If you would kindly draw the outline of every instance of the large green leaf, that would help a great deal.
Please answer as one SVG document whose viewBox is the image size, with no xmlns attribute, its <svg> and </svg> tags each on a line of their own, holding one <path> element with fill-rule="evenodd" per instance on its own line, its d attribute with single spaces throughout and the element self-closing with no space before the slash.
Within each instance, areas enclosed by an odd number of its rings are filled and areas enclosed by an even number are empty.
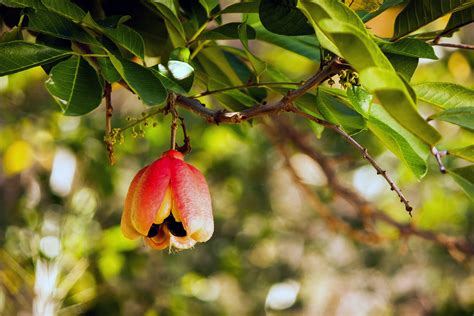
<svg viewBox="0 0 474 316">
<path fill-rule="evenodd" d="M 68 18 L 78 22 L 82 21 L 86 14 L 80 7 L 68 0 L 41 0 L 43 4 L 49 9 L 54 12 Z"/>
<path fill-rule="evenodd" d="M 220 47 L 210 47 L 202 50 L 198 56 L 198 60 L 204 72 L 208 77 L 213 79 L 221 83 L 225 84 L 229 86 L 235 86 L 243 84 L 243 81 L 240 79 L 235 70 L 231 65 L 225 56 L 224 53 Z"/>
<path fill-rule="evenodd" d="M 157 76 L 149 69 L 133 62 L 124 59 L 120 59 L 113 55 L 109 54 L 110 59 L 114 66 L 128 85 L 139 97 L 146 105 L 156 105 L 161 104 L 166 100 L 167 92 L 163 85 Z"/>
<path fill-rule="evenodd" d="M 433 47 L 425 42 L 417 39 L 410 38 L 406 38 L 396 42 L 380 41 L 379 44 L 382 50 L 382 51 L 410 57 L 424 58 L 433 59 L 437 59 L 439 58 L 435 55 Z"/>
<path fill-rule="evenodd" d="M 425 83 L 417 84 L 413 86 L 418 98 L 418 99 L 432 104 L 444 109 L 448 109 L 467 106 L 470 107 L 474 106 L 474 90 L 452 83 L 432 82 Z"/>
<path fill-rule="evenodd" d="M 19 8 L 28 8 L 28 7 L 32 8 L 39 9 L 44 7 L 40 0 L 0 0 L 0 4 L 2 4 L 8 7 Z"/>
<path fill-rule="evenodd" d="M 449 152 L 450 155 L 453 155 L 462 158 L 471 162 L 474 162 L 474 145 L 470 145 L 470 146 L 459 148 L 450 149 Z"/>
<path fill-rule="evenodd" d="M 167 29 L 172 43 L 174 47 L 184 47 L 186 43 L 186 38 L 183 26 L 178 18 L 172 10 L 165 5 L 156 1 L 150 1 L 157 10 L 157 13 L 164 19 L 165 23 Z"/>
<path fill-rule="evenodd" d="M 105 34 L 109 38 L 115 43 L 120 46 L 124 48 L 136 56 L 141 57 L 139 58 L 144 59 L 144 41 L 140 34 L 131 28 L 121 23 L 116 23 L 115 27 L 108 27 L 108 23 L 96 22 L 88 12 L 84 19 L 84 23 L 91 28 L 98 32 Z"/>
<path fill-rule="evenodd" d="M 408 131 L 396 121 L 378 104 L 373 104 L 370 111 L 370 116 L 367 125 L 370 131 L 380 139 L 384 145 L 405 163 L 417 178 L 423 177 L 427 171 L 427 164 L 426 162 L 430 154 L 429 147 Z"/>
<path fill-rule="evenodd" d="M 395 31 L 394 38 L 397 39 L 402 37 L 412 32 L 429 23 L 446 14 L 462 10 L 470 7 L 474 5 L 474 1 L 470 0 L 451 0 L 447 1 L 439 0 L 435 1 L 431 0 L 411 0 L 401 13 L 397 17 L 395 24 Z"/>
<path fill-rule="evenodd" d="M 96 72 L 85 60 L 78 56 L 72 56 L 71 58 L 58 64 L 53 67 L 45 84 L 48 91 L 58 103 L 65 115 L 83 115 L 93 110 L 100 104 L 102 97 L 102 87 Z"/>
<path fill-rule="evenodd" d="M 215 98 L 226 108 L 233 111 L 240 111 L 256 105 L 258 102 L 250 96 L 238 90 L 229 90 L 215 95 Z M 211 78 L 208 85 L 209 90 L 215 90 L 220 89 L 228 87 L 227 86 Z"/>
<path fill-rule="evenodd" d="M 360 71 L 366 68 L 375 66 L 388 69 L 393 69 L 390 63 L 368 33 L 363 23 L 355 13 L 342 3 L 338 1 L 326 0 L 321 0 L 316 3 L 306 0 L 300 0 L 299 5 L 312 23 L 319 39 L 321 46 L 346 59 L 356 70 Z"/>
<path fill-rule="evenodd" d="M 317 98 L 317 108 L 326 120 L 332 123 L 340 126 L 349 133 L 352 134 L 358 132 L 366 127 L 365 119 L 358 113 L 350 108 L 343 100 L 318 89 Z"/>
<path fill-rule="evenodd" d="M 69 40 L 86 44 L 95 45 L 100 47 L 102 45 L 98 41 L 79 26 L 73 22 L 71 20 L 53 12 L 42 10 L 29 10 L 27 14 L 29 19 L 28 28 L 34 31 Z"/>
<path fill-rule="evenodd" d="M 20 71 L 40 65 L 48 64 L 72 54 L 71 52 L 55 49 L 47 46 L 21 41 L 10 41 L 12 42 L 0 43 L 0 76 L 2 76 Z"/>
<path fill-rule="evenodd" d="M 303 13 L 296 7 L 297 1 L 295 0 L 261 0 L 259 8 L 259 17 L 264 27 L 271 32 L 282 35 L 304 35 L 313 34 L 314 32 Z"/>
<path fill-rule="evenodd" d="M 449 33 L 463 26 L 471 23 L 474 22 L 474 7 L 472 7 L 467 9 L 453 13 L 450 18 L 446 27 L 443 33 Z"/>
<path fill-rule="evenodd" d="M 448 172 L 453 178 L 461 187 L 472 201 L 474 201 L 474 165 L 464 167 L 450 170 L 448 170 Z"/>
<path fill-rule="evenodd" d="M 455 108 L 451 108 L 430 116 L 430 119 L 440 120 L 452 123 L 473 131 L 474 131 L 474 107 L 457 107 Z"/>
<path fill-rule="evenodd" d="M 267 31 L 264 27 L 260 25 L 257 27 L 252 25 L 257 33 L 256 38 L 261 41 L 262 41 L 278 46 L 287 50 L 308 58 L 309 59 L 315 61 L 319 61 L 320 57 L 320 53 L 319 44 L 315 36 L 306 35 L 298 36 L 290 36 L 292 37 L 277 34 Z"/>
<path fill-rule="evenodd" d="M 253 54 L 250 50 L 248 43 L 248 26 L 245 20 L 239 27 L 239 37 L 241 41 L 243 47 L 248 59 L 250 62 L 254 70 L 255 76 L 258 80 L 261 75 L 266 69 L 266 63 L 261 60 Z"/>
<path fill-rule="evenodd" d="M 360 74 L 361 81 L 367 89 L 377 97 L 386 109 L 397 121 L 411 132 L 430 145 L 434 145 L 440 138 L 439 133 L 421 117 L 415 108 L 415 105 L 410 94 L 402 80 L 395 72 L 373 67 L 364 70 Z"/>
</svg>

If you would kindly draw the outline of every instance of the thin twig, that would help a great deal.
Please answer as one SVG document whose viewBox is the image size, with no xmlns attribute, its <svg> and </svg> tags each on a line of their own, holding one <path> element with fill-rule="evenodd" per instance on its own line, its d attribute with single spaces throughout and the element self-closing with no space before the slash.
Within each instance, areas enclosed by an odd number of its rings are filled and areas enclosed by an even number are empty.
<svg viewBox="0 0 474 316">
<path fill-rule="evenodd" d="M 320 119 L 310 114 L 304 112 L 296 108 L 294 108 L 293 112 L 298 115 L 306 118 L 321 125 L 334 131 L 340 135 L 344 138 L 354 147 L 360 151 L 364 159 L 366 159 L 373 167 L 376 170 L 377 174 L 382 176 L 386 181 L 389 185 L 391 190 L 396 192 L 396 193 L 400 199 L 400 202 L 404 204 L 406 210 L 410 216 L 413 209 L 408 200 L 404 195 L 401 190 L 395 183 L 394 181 L 388 173 L 380 167 L 373 157 L 369 154 L 367 149 L 361 145 L 353 138 L 343 130 L 339 126 Z"/>
<path fill-rule="evenodd" d="M 280 135 L 286 138 L 286 140 L 280 141 L 278 145 L 289 141 L 300 150 L 311 158 L 320 165 L 322 170 L 328 179 L 328 185 L 339 195 L 352 205 L 360 210 L 360 214 L 366 210 L 370 210 L 366 214 L 374 221 L 380 221 L 396 228 L 402 237 L 415 236 L 435 243 L 447 249 L 454 258 L 459 259 L 461 254 L 472 256 L 474 255 L 474 244 L 466 240 L 441 233 L 437 233 L 429 230 L 420 229 L 416 227 L 411 223 L 400 223 L 382 211 L 375 207 L 358 194 L 341 183 L 335 175 L 335 169 L 329 159 L 318 151 L 313 148 L 304 141 L 304 137 L 293 127 L 288 124 L 282 126 L 279 121 L 278 129 L 283 128 Z M 302 185 L 306 186 L 303 182 Z"/>
<path fill-rule="evenodd" d="M 183 133 L 183 139 L 184 137 L 183 143 L 184 141 L 183 146 L 178 146 L 178 151 L 180 151 L 183 155 L 187 154 L 192 151 L 191 150 L 190 138 L 187 133 L 184 118 L 180 116 L 179 117 L 180 123 Z"/>
<path fill-rule="evenodd" d="M 447 155 L 447 151 L 438 151 L 438 149 L 437 148 L 433 146 L 431 149 L 431 152 L 434 156 L 436 160 L 439 167 L 439 169 L 441 173 L 445 173 L 447 172 L 445 167 L 443 163 L 441 158 L 446 155 Z"/>
<path fill-rule="evenodd" d="M 474 45 L 467 44 L 449 43 L 438 43 L 434 41 L 430 43 L 433 46 L 439 46 L 453 48 L 463 49 L 474 50 Z"/>
<path fill-rule="evenodd" d="M 262 83 L 253 82 L 242 85 L 229 87 L 213 90 L 209 90 L 189 97 L 194 99 L 209 95 L 228 91 L 233 90 L 237 90 L 244 89 L 252 87 L 260 87 L 279 86 L 290 85 L 295 86 L 299 86 L 303 84 L 303 82 L 268 82 Z"/>
<path fill-rule="evenodd" d="M 168 97 L 168 109 L 169 111 L 172 115 L 171 129 L 170 142 L 170 149 L 175 150 L 176 148 L 176 143 L 177 125 L 177 121 L 179 116 L 176 110 L 175 106 L 176 96 L 174 93 L 170 93 Z"/>
<path fill-rule="evenodd" d="M 109 163 L 112 165 L 115 163 L 114 150 L 113 146 L 112 123 L 113 108 L 111 100 L 111 84 L 106 81 L 104 88 L 104 95 L 106 108 L 105 117 L 106 130 L 105 141 L 108 154 Z"/>
</svg>

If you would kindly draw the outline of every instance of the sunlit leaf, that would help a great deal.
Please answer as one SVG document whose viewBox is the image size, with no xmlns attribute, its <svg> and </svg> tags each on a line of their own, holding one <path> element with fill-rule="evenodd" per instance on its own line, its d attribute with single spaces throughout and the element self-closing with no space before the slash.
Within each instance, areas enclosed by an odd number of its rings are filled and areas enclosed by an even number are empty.
<svg viewBox="0 0 474 316">
<path fill-rule="evenodd" d="M 376 135 L 381 140 L 384 145 L 405 163 L 417 178 L 423 177 L 427 171 L 427 164 L 426 162 L 430 154 L 429 147 L 413 135 L 397 122 L 379 105 L 373 104 L 370 111 L 370 116 L 367 125 L 370 131 Z"/>
<path fill-rule="evenodd" d="M 358 113 L 350 108 L 343 100 L 333 96 L 321 90 L 318 90 L 317 97 L 317 107 L 319 111 L 327 121 L 340 126 L 344 129 L 351 134 L 355 133 L 365 128 L 366 124 L 364 118 Z"/>
<path fill-rule="evenodd" d="M 353 107 L 358 113 L 367 118 L 370 112 L 370 109 L 372 102 L 373 97 L 363 87 L 357 86 L 351 86 L 346 91 L 347 96 Z"/>
<path fill-rule="evenodd" d="M 239 27 L 239 37 L 241 41 L 242 45 L 255 73 L 255 75 L 258 81 L 259 76 L 265 71 L 266 67 L 266 63 L 261 60 L 253 54 L 250 50 L 248 43 L 248 26 L 246 22 L 243 22 Z"/>
<path fill-rule="evenodd" d="M 199 38 L 202 39 L 214 40 L 235 39 L 239 39 L 239 29 L 240 23 L 228 23 L 208 31 L 202 34 Z M 248 26 L 246 30 L 248 40 L 249 39 L 255 39 L 256 35 L 255 31 L 252 27 Z"/>
<path fill-rule="evenodd" d="M 433 59 L 438 59 L 434 52 L 433 47 L 425 42 L 417 39 L 406 38 L 396 42 L 390 42 L 384 41 L 379 43 L 382 51 L 410 57 L 424 58 Z"/>
<path fill-rule="evenodd" d="M 449 109 L 459 107 L 474 106 L 474 90 L 453 83 L 433 82 L 427 82 L 414 85 L 413 87 L 417 95 L 418 99 L 432 104 L 444 109 Z"/>
<path fill-rule="evenodd" d="M 385 108 L 399 123 L 428 144 L 433 145 L 441 138 L 440 134 L 420 116 L 416 109 L 413 101 L 401 78 L 391 71 L 373 67 L 364 70 L 360 74 L 361 81 L 366 88 L 378 98 Z"/>
<path fill-rule="evenodd" d="M 53 67 L 45 84 L 48 91 L 53 96 L 60 106 L 65 115 L 83 115 L 93 110 L 100 104 L 102 97 L 102 87 L 96 72 L 85 60 L 77 56 L 74 56 L 69 59 L 58 64 Z"/>
<path fill-rule="evenodd" d="M 430 119 L 446 121 L 460 126 L 468 129 L 474 131 L 474 107 L 457 107 L 455 108 L 451 108 L 430 116 Z"/>
</svg>

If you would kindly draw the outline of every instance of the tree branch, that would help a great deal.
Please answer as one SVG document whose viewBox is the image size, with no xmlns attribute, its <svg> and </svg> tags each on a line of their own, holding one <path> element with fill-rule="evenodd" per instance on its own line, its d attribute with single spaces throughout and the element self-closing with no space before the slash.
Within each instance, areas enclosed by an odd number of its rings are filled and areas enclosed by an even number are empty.
<svg viewBox="0 0 474 316">
<path fill-rule="evenodd" d="M 328 180 L 328 184 L 334 191 L 337 194 L 343 198 L 357 209 L 363 215 L 368 217 L 372 221 L 380 221 L 396 228 L 399 232 L 401 236 L 415 236 L 435 243 L 447 249 L 454 258 L 460 259 L 462 254 L 471 256 L 474 255 L 474 244 L 466 240 L 427 230 L 417 228 L 410 223 L 400 223 L 382 211 L 373 206 L 365 199 L 355 192 L 339 182 L 334 168 L 331 161 L 304 141 L 304 138 L 294 127 L 279 120 L 278 125 L 279 135 L 296 146 L 299 150 L 307 155 L 320 165 Z M 315 195 L 309 188 L 308 188 L 303 190 Z M 280 146 L 286 141 L 280 141 L 275 144 Z M 303 182 L 302 185 L 307 187 Z"/>
<path fill-rule="evenodd" d="M 326 65 L 322 66 L 320 70 L 312 77 L 306 81 L 297 89 L 289 91 L 286 96 L 282 97 L 279 101 L 271 104 L 261 104 L 239 112 L 230 112 L 223 110 L 215 110 L 207 108 L 198 100 L 180 95 L 177 95 L 176 104 L 188 109 L 204 118 L 210 123 L 221 124 L 219 123 L 236 124 L 263 115 L 274 114 L 282 112 L 292 112 L 294 108 L 292 102 L 297 98 L 304 94 L 309 90 L 320 84 L 328 78 L 336 73 L 339 68 L 340 60 L 339 58 L 335 57 Z"/>
<path fill-rule="evenodd" d="M 466 44 L 448 43 L 438 43 L 433 41 L 433 42 L 429 43 L 433 46 L 439 46 L 453 48 L 463 49 L 474 50 L 474 45 Z"/>
<path fill-rule="evenodd" d="M 109 163 L 112 165 L 115 163 L 114 150 L 113 146 L 112 123 L 111 121 L 113 113 L 113 108 L 111 100 L 111 84 L 106 81 L 104 88 L 104 94 L 106 109 L 105 116 L 105 120 L 106 128 L 104 140 L 105 141 L 108 154 Z"/>
<path fill-rule="evenodd" d="M 254 87 L 260 87 L 279 86 L 290 85 L 295 86 L 299 86 L 303 84 L 302 82 L 266 82 L 262 83 L 256 82 L 252 82 L 242 85 L 223 88 L 222 89 L 210 90 L 200 93 L 190 97 L 194 99 L 209 95 L 223 92 L 233 90 L 237 90 L 249 88 Z"/>
<path fill-rule="evenodd" d="M 376 171 L 378 175 L 381 175 L 386 181 L 389 185 L 391 190 L 396 192 L 401 201 L 405 206 L 406 211 L 407 211 L 411 217 L 413 215 L 411 213 L 413 209 L 408 200 L 404 195 L 401 190 L 396 184 L 389 174 L 384 170 L 380 167 L 373 157 L 369 154 L 366 148 L 361 145 L 353 138 L 343 130 L 339 126 L 320 119 L 310 114 L 304 112 L 294 107 L 294 113 L 298 115 L 306 118 L 334 131 L 340 135 L 347 140 L 347 142 L 360 151 L 364 159 L 366 159 L 373 167 Z"/>
</svg>

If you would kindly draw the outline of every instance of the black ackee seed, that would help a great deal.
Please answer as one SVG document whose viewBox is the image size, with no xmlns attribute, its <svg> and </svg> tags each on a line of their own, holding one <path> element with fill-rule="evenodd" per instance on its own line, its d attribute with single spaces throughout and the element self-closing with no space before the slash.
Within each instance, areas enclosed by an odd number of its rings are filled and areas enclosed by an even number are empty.
<svg viewBox="0 0 474 316">
<path fill-rule="evenodd" d="M 153 237 L 157 235 L 159 231 L 160 225 L 161 224 L 152 224 L 152 226 L 151 226 L 147 235 L 147 237 Z"/>
<path fill-rule="evenodd" d="M 184 237 L 188 234 L 187 233 L 183 226 L 181 222 L 176 222 L 173 216 L 171 214 L 164 220 L 163 224 L 167 225 L 168 228 L 171 234 L 177 237 Z M 148 232 L 147 237 L 151 238 L 157 236 L 159 232 L 160 226 L 162 224 L 155 224 L 153 223 Z"/>
<path fill-rule="evenodd" d="M 173 216 L 170 213 L 170 216 L 165 219 L 164 223 L 166 223 L 169 230 L 171 234 L 177 237 L 184 237 L 188 234 L 187 233 L 183 226 L 181 222 L 176 222 Z"/>
</svg>

